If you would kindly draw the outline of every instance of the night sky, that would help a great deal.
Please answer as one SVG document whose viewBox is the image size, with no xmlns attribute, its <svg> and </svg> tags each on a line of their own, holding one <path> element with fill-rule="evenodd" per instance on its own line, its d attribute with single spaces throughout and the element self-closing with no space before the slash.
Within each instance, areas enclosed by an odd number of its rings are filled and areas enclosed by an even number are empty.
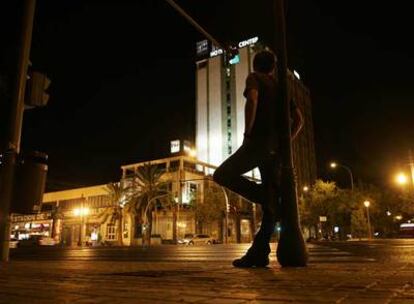
<svg viewBox="0 0 414 304">
<path fill-rule="evenodd" d="M 52 80 L 49 105 L 45 108 L 25 112 L 22 146 L 23 151 L 40 150 L 49 154 L 49 189 L 60 189 L 116 181 L 120 176 L 120 165 L 168 156 L 169 140 L 177 138 L 195 140 L 195 42 L 204 38 L 197 32 L 163 0 L 117 1 L 64 1 L 38 0 L 33 38 L 31 59 L 34 68 L 47 73 Z M 414 126 L 414 79 L 413 20 L 409 3 L 401 1 L 386 5 L 376 1 L 333 1 L 291 0 L 287 4 L 288 56 L 289 68 L 297 70 L 311 91 L 319 176 L 337 181 L 343 186 L 347 186 L 346 171 L 329 172 L 327 164 L 331 159 L 351 166 L 356 180 L 380 185 L 387 184 L 394 169 L 406 167 L 408 149 L 413 146 Z M 255 36 L 268 43 L 274 31 L 270 0 L 246 1 L 181 0 L 177 2 L 218 39 L 224 42 L 234 42 Z"/>
</svg>

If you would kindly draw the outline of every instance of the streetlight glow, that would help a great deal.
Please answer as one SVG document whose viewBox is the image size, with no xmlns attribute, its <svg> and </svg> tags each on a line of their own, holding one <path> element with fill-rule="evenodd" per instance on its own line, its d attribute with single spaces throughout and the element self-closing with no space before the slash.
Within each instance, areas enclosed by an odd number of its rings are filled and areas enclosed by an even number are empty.
<svg viewBox="0 0 414 304">
<path fill-rule="evenodd" d="M 90 208 L 76 208 L 73 210 L 73 214 L 76 216 L 84 216 L 88 215 L 90 210 L 88 209 Z"/>
<path fill-rule="evenodd" d="M 331 162 L 330 165 L 331 168 L 336 168 L 337 167 L 337 163 L 333 162 Z"/>
<path fill-rule="evenodd" d="M 308 186 L 304 186 L 303 189 L 304 192 L 308 192 L 309 191 L 309 187 Z"/>
<path fill-rule="evenodd" d="M 189 156 L 191 157 L 195 157 L 196 155 L 196 150 L 194 149 L 190 149 L 189 152 Z"/>
<path fill-rule="evenodd" d="M 364 200 L 364 205 L 367 209 L 370 205 L 370 202 L 366 200 L 365 202 Z"/>
<path fill-rule="evenodd" d="M 403 185 L 407 184 L 408 180 L 407 176 L 402 172 L 401 172 L 397 174 L 395 179 L 397 184 L 402 185 Z"/>
</svg>

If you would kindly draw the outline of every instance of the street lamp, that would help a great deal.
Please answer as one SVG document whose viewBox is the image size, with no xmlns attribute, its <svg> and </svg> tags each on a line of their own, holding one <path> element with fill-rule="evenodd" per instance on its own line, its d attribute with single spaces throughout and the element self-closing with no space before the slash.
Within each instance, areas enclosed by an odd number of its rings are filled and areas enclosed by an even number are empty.
<svg viewBox="0 0 414 304">
<path fill-rule="evenodd" d="M 405 173 L 401 172 L 399 172 L 395 177 L 395 182 L 399 185 L 403 186 L 407 184 L 408 183 L 408 179 Z"/>
<path fill-rule="evenodd" d="M 189 156 L 194 158 L 195 156 L 196 158 L 196 150 L 194 149 L 190 149 L 188 153 Z"/>
<path fill-rule="evenodd" d="M 84 242 L 84 236 L 86 231 L 85 222 L 85 217 L 90 214 L 88 213 L 90 212 L 89 208 L 85 207 L 81 207 L 73 210 L 73 212 L 74 216 L 79 217 L 81 217 L 81 226 L 79 232 L 79 242 L 80 246 L 83 246 Z"/>
<path fill-rule="evenodd" d="M 308 192 L 309 191 L 309 187 L 308 186 L 304 186 L 303 189 L 304 192 Z"/>
<path fill-rule="evenodd" d="M 350 168 L 342 164 L 339 164 L 335 162 L 331 162 L 330 165 L 331 168 L 334 169 L 338 167 L 342 167 L 343 168 L 348 172 L 350 176 L 351 188 L 352 192 L 354 189 L 354 185 L 353 176 L 352 172 Z"/>
<path fill-rule="evenodd" d="M 367 212 L 367 216 L 368 230 L 368 238 L 371 239 L 372 237 L 371 229 L 370 218 L 369 211 L 370 203 L 367 199 L 365 202 L 364 200 L 364 205 L 366 208 Z"/>
</svg>

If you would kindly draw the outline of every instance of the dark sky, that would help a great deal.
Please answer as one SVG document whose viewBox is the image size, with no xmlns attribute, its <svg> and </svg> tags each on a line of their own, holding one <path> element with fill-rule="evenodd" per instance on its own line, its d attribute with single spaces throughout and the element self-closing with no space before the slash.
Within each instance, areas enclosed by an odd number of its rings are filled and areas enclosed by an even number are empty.
<svg viewBox="0 0 414 304">
<path fill-rule="evenodd" d="M 53 81 L 50 91 L 51 98 L 48 107 L 25 112 L 22 147 L 24 151 L 35 149 L 49 153 L 49 189 L 103 183 L 120 178 L 120 165 L 145 160 L 168 156 L 169 140 L 179 138 L 194 140 L 195 112 L 195 42 L 203 38 L 163 0 L 118 1 L 64 1 L 38 0 L 31 58 L 34 68 L 46 72 Z M 375 1 L 340 1 L 290 0 L 287 9 L 288 46 L 289 68 L 298 70 L 311 92 L 312 98 L 319 176 L 336 180 L 346 187 L 346 172 L 330 173 L 326 165 L 329 160 L 334 159 L 351 167 L 357 180 L 380 184 L 388 183 L 389 176 L 398 166 L 404 167 L 414 134 L 414 82 L 413 20 L 408 3 L 402 1 L 388 5 Z M 198 20 L 217 38 L 225 42 L 237 41 L 257 35 L 263 41 L 270 41 L 273 31 L 271 0 L 248 1 L 180 0 L 178 3 Z"/>
</svg>

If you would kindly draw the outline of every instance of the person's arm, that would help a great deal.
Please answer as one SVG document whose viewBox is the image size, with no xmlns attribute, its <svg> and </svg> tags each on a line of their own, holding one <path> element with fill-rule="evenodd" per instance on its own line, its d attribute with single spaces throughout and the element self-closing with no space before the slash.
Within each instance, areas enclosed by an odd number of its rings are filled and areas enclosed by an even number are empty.
<svg viewBox="0 0 414 304">
<path fill-rule="evenodd" d="M 249 89 L 246 93 L 245 117 L 245 131 L 244 133 L 245 137 L 249 137 L 251 134 L 252 129 L 255 121 L 257 108 L 258 100 L 258 90 L 256 89 Z"/>
<path fill-rule="evenodd" d="M 301 130 L 303 126 L 303 122 L 304 122 L 303 116 L 299 108 L 297 107 L 296 106 L 293 110 L 293 113 L 291 113 L 292 119 L 293 120 L 292 124 L 291 137 L 293 141 L 296 137 L 297 137 Z"/>
</svg>

